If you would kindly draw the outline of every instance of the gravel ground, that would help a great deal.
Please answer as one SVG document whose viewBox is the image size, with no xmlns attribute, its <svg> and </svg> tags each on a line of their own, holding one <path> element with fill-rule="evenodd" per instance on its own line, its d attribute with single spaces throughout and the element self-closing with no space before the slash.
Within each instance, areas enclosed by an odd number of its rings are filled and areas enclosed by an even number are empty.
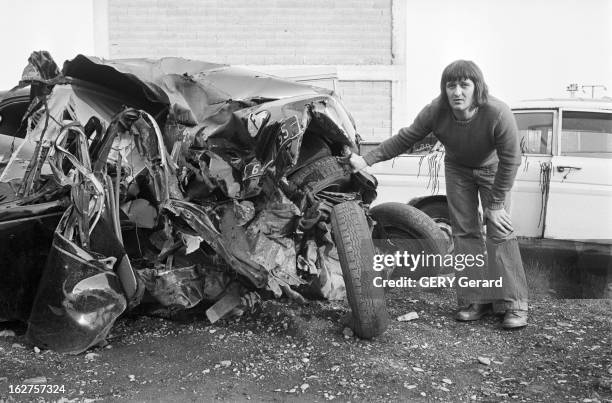
<svg viewBox="0 0 612 403">
<path fill-rule="evenodd" d="M 471 401 L 574 401 L 585 402 L 612 401 L 611 300 L 556 300 L 547 295 L 532 295 L 530 325 L 522 330 L 507 331 L 500 328 L 500 318 L 493 317 L 474 323 L 458 323 L 453 318 L 455 307 L 453 289 L 426 290 L 413 288 L 410 292 L 395 290 L 388 294 L 388 305 L 393 321 L 385 334 L 372 341 L 360 341 L 339 323 L 349 307 L 344 303 L 314 302 L 301 306 L 286 300 L 266 301 L 259 311 L 238 319 L 210 325 L 204 318 L 203 311 L 196 309 L 172 320 L 143 316 L 124 317 L 118 321 L 108 340 L 108 345 L 77 356 L 61 355 L 51 351 L 42 351 L 24 342 L 24 326 L 1 324 L 0 351 L 0 401 L 211 401 Z M 14 394 L 10 388 L 23 383 L 62 385 L 65 392 L 56 394 Z M 406 323 L 395 320 L 398 316 L 415 311 L 419 317 Z"/>
</svg>

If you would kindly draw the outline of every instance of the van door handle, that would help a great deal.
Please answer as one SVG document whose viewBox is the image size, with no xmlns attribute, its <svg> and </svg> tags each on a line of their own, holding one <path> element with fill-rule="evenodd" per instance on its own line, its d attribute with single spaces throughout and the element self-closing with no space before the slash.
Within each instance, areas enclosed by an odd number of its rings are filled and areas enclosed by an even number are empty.
<svg viewBox="0 0 612 403">
<path fill-rule="evenodd" d="M 569 166 L 557 166 L 556 168 L 558 172 L 562 173 L 563 172 L 567 169 L 570 170 L 579 170 L 583 169 L 581 167 Z"/>
</svg>

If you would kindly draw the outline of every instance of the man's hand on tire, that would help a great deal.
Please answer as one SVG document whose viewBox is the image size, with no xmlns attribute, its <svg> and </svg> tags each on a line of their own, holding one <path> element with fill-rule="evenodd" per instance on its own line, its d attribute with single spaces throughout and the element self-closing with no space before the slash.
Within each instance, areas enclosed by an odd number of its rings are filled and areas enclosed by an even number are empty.
<svg viewBox="0 0 612 403">
<path fill-rule="evenodd" d="M 362 156 L 354 153 L 351 153 L 349 161 L 353 170 L 352 172 L 355 173 L 360 171 L 368 167 L 368 165 L 365 160 Z"/>
<path fill-rule="evenodd" d="M 501 209 L 493 210 L 487 208 L 485 211 L 485 217 L 490 221 L 493 226 L 499 230 L 502 234 L 507 234 L 513 231 L 513 228 L 510 216 L 505 209 Z"/>
</svg>

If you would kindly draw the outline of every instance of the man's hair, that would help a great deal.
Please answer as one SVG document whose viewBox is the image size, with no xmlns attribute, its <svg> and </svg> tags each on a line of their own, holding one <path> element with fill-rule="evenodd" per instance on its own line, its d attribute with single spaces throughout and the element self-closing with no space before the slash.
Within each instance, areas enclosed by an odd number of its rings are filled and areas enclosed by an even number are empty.
<svg viewBox="0 0 612 403">
<path fill-rule="evenodd" d="M 475 87 L 474 92 L 474 99 L 473 106 L 477 107 L 487 103 L 489 94 L 487 85 L 484 80 L 483 74 L 479 67 L 474 62 L 467 60 L 456 60 L 447 66 L 443 71 L 440 84 L 441 96 L 449 106 L 449 101 L 446 92 L 446 83 L 464 79 L 469 79 L 473 81 Z"/>
</svg>

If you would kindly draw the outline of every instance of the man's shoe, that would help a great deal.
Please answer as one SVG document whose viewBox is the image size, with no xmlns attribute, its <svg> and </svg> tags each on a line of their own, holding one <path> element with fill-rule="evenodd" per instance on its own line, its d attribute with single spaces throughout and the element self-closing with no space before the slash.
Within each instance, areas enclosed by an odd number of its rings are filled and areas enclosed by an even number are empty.
<svg viewBox="0 0 612 403">
<path fill-rule="evenodd" d="M 455 318 L 459 321 L 471 321 L 478 320 L 487 315 L 492 313 L 492 304 L 477 304 L 473 303 L 475 304 L 470 304 L 468 308 L 464 310 L 458 311 Z"/>
<path fill-rule="evenodd" d="M 528 312 L 525 310 L 507 310 L 503 320 L 502 327 L 506 329 L 510 329 L 524 327 L 527 325 Z"/>
</svg>

